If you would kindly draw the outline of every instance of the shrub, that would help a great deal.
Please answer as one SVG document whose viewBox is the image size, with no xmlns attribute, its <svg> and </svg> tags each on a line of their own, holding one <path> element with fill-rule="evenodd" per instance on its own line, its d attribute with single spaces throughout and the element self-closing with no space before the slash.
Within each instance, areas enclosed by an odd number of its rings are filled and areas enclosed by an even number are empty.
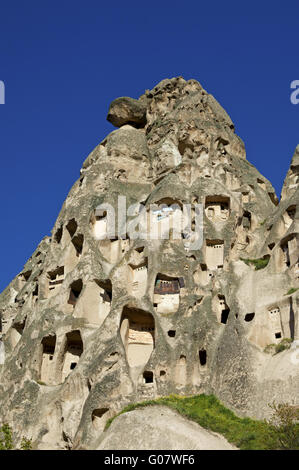
<svg viewBox="0 0 299 470">
<path fill-rule="evenodd" d="M 273 403 L 269 405 L 273 412 L 272 416 L 268 423 L 271 428 L 271 442 L 274 442 L 275 449 L 280 450 L 299 450 L 299 407 L 291 405 L 287 403 L 276 404 L 274 401 Z"/>
<path fill-rule="evenodd" d="M 10 427 L 7 423 L 4 423 L 0 428 L 0 450 L 12 450 L 13 448 L 12 431 Z"/>
<path fill-rule="evenodd" d="M 32 442 L 31 440 L 24 437 L 23 436 L 21 443 L 21 450 L 32 450 Z"/>
<path fill-rule="evenodd" d="M 4 423 L 0 428 L 0 450 L 13 450 L 15 449 L 13 441 L 13 435 L 12 428 L 6 423 Z M 23 450 L 31 450 L 32 448 L 32 444 L 31 440 L 27 439 L 28 438 L 23 437 L 21 443 L 20 449 Z"/>
<path fill-rule="evenodd" d="M 292 341 L 292 340 L 288 338 L 284 338 L 279 344 L 275 345 L 275 353 L 277 354 L 283 351 L 283 350 L 290 349 Z"/>
<path fill-rule="evenodd" d="M 288 338 L 284 338 L 280 343 L 276 344 L 271 344 L 267 345 L 264 349 L 264 352 L 268 354 L 277 354 L 287 349 L 290 349 L 292 341 L 292 339 Z"/>
<path fill-rule="evenodd" d="M 243 262 L 250 266 L 251 265 L 255 266 L 255 270 L 259 270 L 265 268 L 268 264 L 270 259 L 270 255 L 266 255 L 262 258 L 256 259 L 248 259 L 240 258 Z"/>
<path fill-rule="evenodd" d="M 48 385 L 46 383 L 40 380 L 37 380 L 37 383 L 40 385 Z"/>
<path fill-rule="evenodd" d="M 291 295 L 297 291 L 299 289 L 297 288 L 290 288 L 289 291 L 284 295 Z"/>
</svg>

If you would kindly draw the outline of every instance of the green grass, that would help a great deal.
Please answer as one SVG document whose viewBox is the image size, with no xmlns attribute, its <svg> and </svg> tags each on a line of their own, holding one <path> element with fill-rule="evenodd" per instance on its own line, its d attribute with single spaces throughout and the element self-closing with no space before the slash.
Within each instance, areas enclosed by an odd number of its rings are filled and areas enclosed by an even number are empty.
<svg viewBox="0 0 299 470">
<path fill-rule="evenodd" d="M 243 262 L 250 266 L 251 265 L 255 266 L 255 270 L 259 270 L 264 268 L 268 265 L 270 258 L 269 256 L 266 257 L 258 259 L 248 259 L 240 258 Z"/>
<path fill-rule="evenodd" d="M 284 338 L 280 343 L 276 345 L 275 349 L 275 353 L 277 354 L 287 349 L 290 349 L 292 343 L 292 339 L 288 338 Z"/>
<path fill-rule="evenodd" d="M 277 354 L 287 349 L 290 349 L 292 343 L 292 339 L 288 338 L 284 338 L 280 343 L 276 344 L 270 344 L 265 347 L 264 350 L 265 353 L 272 354 L 272 355 Z"/>
<path fill-rule="evenodd" d="M 284 295 L 291 295 L 296 292 L 299 288 L 290 288 L 289 291 Z"/>
<path fill-rule="evenodd" d="M 183 397 L 174 395 L 129 405 L 114 417 L 107 421 L 105 429 L 108 429 L 111 424 L 116 417 L 124 413 L 143 407 L 151 405 L 165 405 L 175 410 L 184 416 L 194 421 L 206 429 L 222 434 L 228 441 L 243 450 L 254 450 L 273 449 L 274 445 L 273 438 L 271 434 L 273 427 L 264 421 L 259 421 L 248 418 L 238 418 L 232 411 L 228 409 L 213 395 L 207 395 L 203 394 L 190 397 Z"/>
</svg>

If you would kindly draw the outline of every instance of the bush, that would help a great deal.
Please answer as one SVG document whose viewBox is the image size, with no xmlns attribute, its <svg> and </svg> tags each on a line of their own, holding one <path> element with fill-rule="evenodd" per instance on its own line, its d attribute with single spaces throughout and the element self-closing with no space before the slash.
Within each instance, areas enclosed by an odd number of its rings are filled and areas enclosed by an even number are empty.
<svg viewBox="0 0 299 470">
<path fill-rule="evenodd" d="M 44 385 L 42 386 L 46 385 L 46 383 L 40 380 L 37 380 L 37 383 L 40 385 Z"/>
<path fill-rule="evenodd" d="M 271 428 L 271 442 L 274 443 L 274 448 L 278 450 L 299 450 L 299 407 L 291 405 L 287 403 L 277 404 L 274 402 L 269 405 L 273 412 L 272 418 L 267 422 Z"/>
<path fill-rule="evenodd" d="M 0 450 L 12 450 L 13 448 L 12 431 L 10 427 L 7 423 L 4 423 L 0 428 Z"/>
<path fill-rule="evenodd" d="M 270 259 L 270 255 L 266 255 L 262 258 L 256 259 L 248 259 L 240 258 L 243 262 L 250 266 L 251 265 L 255 266 L 255 270 L 259 270 L 265 268 L 268 264 Z"/>
<path fill-rule="evenodd" d="M 299 289 L 297 288 L 290 288 L 289 291 L 284 295 L 291 295 L 297 291 Z"/>
<path fill-rule="evenodd" d="M 4 423 L 0 428 L 0 450 L 13 450 L 15 449 L 13 441 L 13 433 L 11 428 L 8 423 Z M 20 449 L 23 450 L 31 450 L 32 448 L 32 441 L 23 437 L 21 443 Z"/>
<path fill-rule="evenodd" d="M 32 441 L 29 439 L 25 439 L 27 438 L 23 437 L 21 443 L 21 450 L 32 450 Z"/>
<path fill-rule="evenodd" d="M 275 345 L 275 353 L 277 354 L 287 349 L 290 349 L 292 341 L 292 340 L 288 338 L 284 338 L 279 344 Z"/>
<path fill-rule="evenodd" d="M 276 344 L 270 344 L 265 347 L 264 350 L 265 353 L 275 355 L 273 354 L 277 354 L 285 350 L 290 349 L 292 343 L 292 339 L 288 338 L 284 338 L 280 343 Z"/>
</svg>

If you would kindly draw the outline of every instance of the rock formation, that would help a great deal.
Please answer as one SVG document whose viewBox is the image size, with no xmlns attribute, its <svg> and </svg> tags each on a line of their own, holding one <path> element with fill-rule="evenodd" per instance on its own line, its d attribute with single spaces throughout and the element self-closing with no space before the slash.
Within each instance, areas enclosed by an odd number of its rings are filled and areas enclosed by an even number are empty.
<svg viewBox="0 0 299 470">
<path fill-rule="evenodd" d="M 208 431 L 197 424 L 180 415 L 172 409 L 162 406 L 150 406 L 146 408 L 137 409 L 128 413 L 125 413 L 116 418 L 107 432 L 99 434 L 99 438 L 95 445 L 97 450 L 112 450 L 116 449 L 123 450 L 166 450 L 237 450 L 224 437 L 214 432 Z"/>
<path fill-rule="evenodd" d="M 161 82 L 137 100 L 125 97 L 115 100 L 110 107 L 107 120 L 120 128 L 110 133 L 85 160 L 80 175 L 63 205 L 50 237 L 45 237 L 19 274 L 0 296 L 2 339 L 0 343 L 0 419 L 10 423 L 19 437 L 26 435 L 38 449 L 92 449 L 97 447 L 107 420 L 129 403 L 174 393 L 187 394 L 213 393 L 238 414 L 260 418 L 267 415 L 268 403 L 288 401 L 298 404 L 299 371 L 296 347 L 299 334 L 299 261 L 298 257 L 299 223 L 299 146 L 296 151 L 284 184 L 280 203 L 271 184 L 247 161 L 243 142 L 236 134 L 231 119 L 214 98 L 195 80 L 186 81 L 180 77 Z M 292 347 L 274 355 L 274 347 L 287 339 Z M 152 237 L 147 234 L 155 226 L 159 233 L 165 233 L 168 224 L 169 237 Z M 109 206 L 115 209 L 117 231 L 112 230 Z M 184 207 L 189 207 L 190 232 L 185 222 Z M 143 236 L 136 236 L 132 228 L 137 219 L 138 227 Z M 127 227 L 120 221 L 127 208 Z M 119 199 L 126 209 L 121 211 Z"/>
</svg>

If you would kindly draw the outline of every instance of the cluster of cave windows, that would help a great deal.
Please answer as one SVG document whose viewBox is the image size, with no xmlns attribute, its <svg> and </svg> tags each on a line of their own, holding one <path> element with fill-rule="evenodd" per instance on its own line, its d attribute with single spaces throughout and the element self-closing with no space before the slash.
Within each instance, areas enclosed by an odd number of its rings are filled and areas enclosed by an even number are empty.
<svg viewBox="0 0 299 470">
<path fill-rule="evenodd" d="M 287 338 L 291 340 L 294 340 L 296 336 L 296 305 L 294 305 L 292 296 L 281 299 L 278 304 L 274 304 L 266 307 L 261 311 L 259 313 L 257 321 L 253 321 L 256 317 L 255 312 L 248 313 L 244 316 L 244 320 L 250 324 L 249 335 L 250 340 L 263 349 L 269 345 L 281 343 L 282 339 Z"/>
<path fill-rule="evenodd" d="M 41 353 L 40 376 L 41 382 L 47 385 L 52 385 L 62 383 L 76 367 L 83 352 L 83 344 L 80 331 L 78 329 L 70 332 L 67 332 L 57 353 L 57 339 L 55 334 L 44 337 L 41 342 Z"/>
<path fill-rule="evenodd" d="M 112 284 L 110 279 L 106 279 L 102 280 L 98 279 L 88 280 L 84 286 L 83 284 L 83 279 L 75 279 L 69 284 L 68 289 L 63 290 L 63 299 L 64 305 L 63 310 L 65 314 L 72 314 L 76 318 L 81 318 L 92 327 L 100 326 L 110 312 L 112 299 Z M 47 297 L 50 298 L 57 293 L 61 285 L 64 281 L 64 267 L 59 267 L 55 271 L 48 273 L 48 293 Z"/>
<path fill-rule="evenodd" d="M 63 248 L 67 248 L 66 264 L 67 272 L 71 271 L 77 263 L 82 253 L 83 249 L 84 241 L 84 237 L 82 233 L 78 233 L 78 225 L 75 219 L 73 218 L 65 225 L 65 229 L 61 224 L 54 234 L 54 240 L 57 244 L 61 244 Z"/>
<path fill-rule="evenodd" d="M 72 282 L 69 288 L 69 295 L 67 309 L 66 313 L 70 313 L 76 318 L 80 318 L 91 327 L 100 327 L 110 312 L 112 299 L 112 284 L 109 278 L 103 280 L 97 279 L 91 280 L 86 283 L 83 291 L 83 283 L 81 279 Z"/>
<path fill-rule="evenodd" d="M 175 383 L 179 386 L 186 386 L 188 381 L 187 372 L 187 357 L 185 354 L 181 354 L 177 360 L 174 372 L 174 377 Z M 207 369 L 208 358 L 207 351 L 203 346 L 202 348 L 198 350 L 197 356 L 196 360 L 198 365 L 197 369 L 198 373 L 205 373 Z M 192 366 L 194 365 L 194 361 L 192 361 Z"/>
</svg>

